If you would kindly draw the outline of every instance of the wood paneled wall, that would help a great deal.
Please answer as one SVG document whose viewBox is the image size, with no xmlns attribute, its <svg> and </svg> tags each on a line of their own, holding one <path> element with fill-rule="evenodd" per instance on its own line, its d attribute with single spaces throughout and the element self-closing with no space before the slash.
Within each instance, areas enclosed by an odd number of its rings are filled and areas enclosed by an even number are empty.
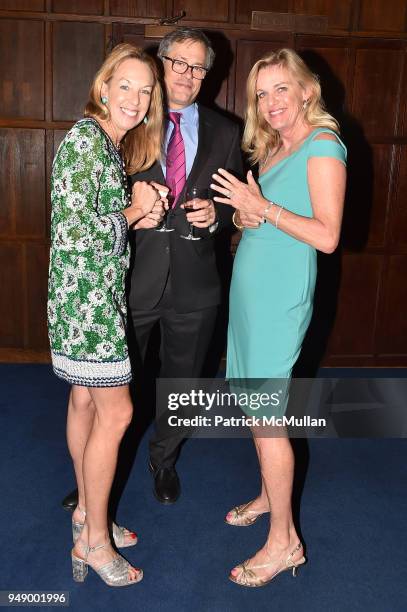
<svg viewBox="0 0 407 612">
<path fill-rule="evenodd" d="M 0 184 L 2 197 L 0 209 L 0 360 L 48 360 L 45 314 L 49 237 L 49 180 L 53 155 L 70 124 L 81 116 L 92 77 L 110 46 L 125 39 L 150 48 L 159 42 L 145 36 L 145 24 L 186 11 L 183 23 L 203 28 L 211 36 L 219 57 L 203 89 L 203 99 L 241 118 L 245 107 L 245 80 L 251 65 L 267 51 L 284 46 L 296 48 L 320 77 L 327 108 L 339 119 L 349 152 L 349 181 L 341 246 L 333 256 L 321 256 L 314 318 L 307 347 L 326 365 L 374 365 L 407 366 L 406 272 L 407 268 L 407 1 L 401 0 L 220 0 L 215 3 L 197 0 L 0 0 Z M 296 26 L 288 31 L 278 27 L 268 30 L 250 29 L 252 10 L 297 14 Z M 326 31 L 308 32 L 307 19 L 301 16 L 326 16 L 328 25 Z"/>
</svg>

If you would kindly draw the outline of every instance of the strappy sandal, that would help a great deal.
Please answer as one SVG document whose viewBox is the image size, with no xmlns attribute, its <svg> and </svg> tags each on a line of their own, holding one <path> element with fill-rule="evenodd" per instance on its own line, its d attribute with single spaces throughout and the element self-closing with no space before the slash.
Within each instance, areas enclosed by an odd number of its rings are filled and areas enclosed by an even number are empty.
<svg viewBox="0 0 407 612">
<path fill-rule="evenodd" d="M 305 556 L 303 556 L 294 562 L 292 558 L 298 551 L 302 549 L 302 544 L 300 541 L 287 558 L 283 566 L 273 574 L 270 578 L 264 579 L 257 575 L 254 570 L 266 568 L 275 564 L 273 563 L 264 564 L 251 566 L 250 568 L 247 566 L 249 559 L 236 567 L 240 569 L 240 573 L 234 576 L 230 573 L 229 577 L 230 580 L 241 586 L 252 587 L 259 587 L 264 586 L 271 582 L 277 575 L 284 571 L 291 570 L 292 568 L 292 574 L 295 578 L 298 567 L 306 562 Z"/>
<path fill-rule="evenodd" d="M 258 512 L 247 508 L 254 502 L 253 501 L 235 507 L 227 514 L 231 513 L 234 515 L 229 519 L 225 518 L 225 522 L 229 525 L 236 526 L 250 526 L 258 520 L 260 516 L 267 513 L 268 511 Z"/>
<path fill-rule="evenodd" d="M 109 526 L 109 531 L 117 548 L 124 548 L 133 546 L 137 544 L 138 540 L 137 534 L 128 530 L 125 528 L 118 525 L 114 521 L 110 521 Z M 73 543 L 75 544 L 81 534 L 83 529 L 84 523 L 77 522 L 72 519 L 72 533 Z M 85 519 L 86 513 L 83 509 L 78 506 L 77 507 Z M 131 538 L 131 541 L 126 541 L 127 536 Z"/>
<path fill-rule="evenodd" d="M 110 543 L 106 542 L 105 543 L 94 547 L 85 546 L 85 559 L 79 557 L 72 551 L 72 561 L 73 579 L 77 582 L 84 582 L 88 573 L 88 567 L 92 568 L 108 586 L 119 587 L 136 584 L 142 580 L 143 576 L 143 570 L 134 567 L 137 573 L 135 580 L 131 580 L 129 576 L 129 570 L 132 566 L 122 557 L 118 555 L 111 561 L 98 568 L 94 568 L 88 561 L 88 555 L 107 546 Z"/>
</svg>

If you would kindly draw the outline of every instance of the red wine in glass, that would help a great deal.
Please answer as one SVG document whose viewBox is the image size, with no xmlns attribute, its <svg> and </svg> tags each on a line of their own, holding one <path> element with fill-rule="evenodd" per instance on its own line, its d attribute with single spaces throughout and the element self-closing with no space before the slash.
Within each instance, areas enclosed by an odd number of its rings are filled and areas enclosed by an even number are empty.
<svg viewBox="0 0 407 612">
<path fill-rule="evenodd" d="M 200 208 L 196 206 L 196 201 L 194 207 L 193 201 L 197 199 L 207 200 L 208 198 L 209 190 L 207 189 L 196 187 L 192 187 L 187 190 L 185 196 L 184 211 L 189 212 L 200 210 Z M 189 222 L 189 233 L 187 236 L 181 235 L 180 237 L 187 240 L 199 240 L 202 238 L 194 236 L 194 226 Z"/>
</svg>

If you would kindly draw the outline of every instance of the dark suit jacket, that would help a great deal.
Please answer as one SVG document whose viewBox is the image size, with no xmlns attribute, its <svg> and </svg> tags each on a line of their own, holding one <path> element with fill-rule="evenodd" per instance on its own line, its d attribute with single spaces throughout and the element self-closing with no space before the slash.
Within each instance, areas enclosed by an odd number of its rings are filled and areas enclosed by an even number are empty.
<svg viewBox="0 0 407 612">
<path fill-rule="evenodd" d="M 216 204 L 218 225 L 217 230 L 211 234 L 207 228 L 194 228 L 194 234 L 202 238 L 198 241 L 183 240 L 180 235 L 187 235 L 189 227 L 184 210 L 177 205 L 175 209 L 170 211 L 168 218 L 168 227 L 175 228 L 174 232 L 162 233 L 151 230 L 137 230 L 130 233 L 133 252 L 130 283 L 129 305 L 133 309 L 148 310 L 156 306 L 162 295 L 170 271 L 173 306 L 180 313 L 190 312 L 219 304 L 221 299 L 220 282 L 216 265 L 213 236 L 230 223 L 233 209 L 227 205 Z M 190 185 L 209 189 L 213 174 L 220 166 L 240 176 L 243 170 L 238 126 L 218 113 L 199 105 L 198 146 L 196 156 L 185 186 L 178 200 L 179 204 L 184 201 L 183 195 Z M 153 180 L 165 185 L 165 180 L 160 163 L 156 162 L 149 170 L 133 175 L 131 179 L 132 183 L 142 180 L 149 181 Z"/>
</svg>

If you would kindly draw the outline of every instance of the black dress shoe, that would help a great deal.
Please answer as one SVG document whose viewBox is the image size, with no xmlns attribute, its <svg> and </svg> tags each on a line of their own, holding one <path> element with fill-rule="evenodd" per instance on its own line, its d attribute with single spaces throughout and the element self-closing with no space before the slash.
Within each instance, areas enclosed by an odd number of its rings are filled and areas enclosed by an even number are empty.
<svg viewBox="0 0 407 612">
<path fill-rule="evenodd" d="M 153 473 L 154 483 L 153 491 L 155 496 L 158 501 L 164 504 L 171 504 L 176 502 L 180 495 L 181 490 L 180 487 L 180 481 L 174 466 L 162 468 L 154 468 L 150 462 L 150 469 Z"/>
<path fill-rule="evenodd" d="M 78 490 L 76 489 L 70 493 L 63 499 L 62 504 L 65 510 L 73 512 L 76 507 L 78 503 Z"/>
</svg>

